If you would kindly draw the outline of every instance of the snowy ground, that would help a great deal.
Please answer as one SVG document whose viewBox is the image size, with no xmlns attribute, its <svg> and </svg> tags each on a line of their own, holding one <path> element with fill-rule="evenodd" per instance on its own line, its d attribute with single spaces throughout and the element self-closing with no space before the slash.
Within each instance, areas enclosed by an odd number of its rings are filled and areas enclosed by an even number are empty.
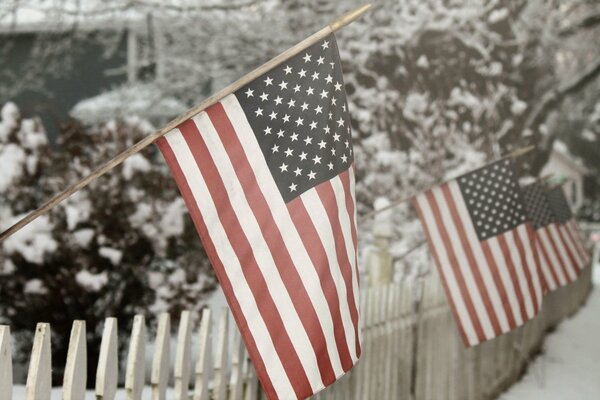
<svg viewBox="0 0 600 400">
<path fill-rule="evenodd" d="M 600 342 L 598 338 L 600 334 L 600 264 L 596 264 L 594 274 L 596 289 L 593 290 L 587 303 L 579 312 L 570 319 L 563 321 L 557 328 L 555 332 L 547 336 L 544 345 L 544 353 L 538 357 L 529 367 L 525 376 L 498 399 L 501 400 L 587 400 L 600 399 Z M 596 252 L 596 261 L 600 254 Z"/>
</svg>

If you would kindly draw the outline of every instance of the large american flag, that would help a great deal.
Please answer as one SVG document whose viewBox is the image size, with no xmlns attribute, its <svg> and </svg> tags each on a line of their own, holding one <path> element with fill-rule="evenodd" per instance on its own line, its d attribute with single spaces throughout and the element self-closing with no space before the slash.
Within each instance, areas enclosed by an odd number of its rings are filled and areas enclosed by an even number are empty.
<svg viewBox="0 0 600 400">
<path fill-rule="evenodd" d="M 547 191 L 544 186 L 539 183 L 533 183 L 523 188 L 525 202 L 535 230 L 536 244 L 540 257 L 540 263 L 545 290 L 553 290 L 575 280 L 578 275 L 578 270 L 571 247 L 567 243 L 565 235 L 567 231 L 560 227 L 560 222 L 549 201 Z"/>
<path fill-rule="evenodd" d="M 558 224 L 558 229 L 563 239 L 571 261 L 580 270 L 587 266 L 591 261 L 591 256 L 585 247 L 584 240 L 564 193 L 562 186 L 558 186 L 548 190 L 548 196 L 552 209 L 556 216 Z"/>
<path fill-rule="evenodd" d="M 356 248 L 357 244 L 353 156 L 348 109 L 335 37 L 331 35 L 185 122 L 159 140 L 158 145 L 172 171 L 222 287 L 265 391 L 269 399 L 288 399 L 305 398 L 329 385 L 351 368 L 360 356 L 359 329 L 359 295 Z"/>
<path fill-rule="evenodd" d="M 413 204 L 423 225 L 460 333 L 466 345 L 471 346 L 500 335 L 522 324 L 536 315 L 540 308 L 542 300 L 542 287 L 539 275 L 539 260 L 533 244 L 534 232 L 528 219 L 514 167 L 510 160 L 501 160 L 438 186 L 413 198 Z"/>
</svg>

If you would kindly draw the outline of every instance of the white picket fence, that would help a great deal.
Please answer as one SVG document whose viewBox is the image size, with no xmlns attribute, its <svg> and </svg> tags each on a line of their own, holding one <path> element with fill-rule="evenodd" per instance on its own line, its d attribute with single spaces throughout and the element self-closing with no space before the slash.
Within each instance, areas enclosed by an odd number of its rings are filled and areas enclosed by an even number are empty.
<svg viewBox="0 0 600 400">
<path fill-rule="evenodd" d="M 530 359 L 539 349 L 546 331 L 567 316 L 575 312 L 586 299 L 590 289 L 590 267 L 575 283 L 550 293 L 545 299 L 541 313 L 526 325 L 499 338 L 466 350 L 459 338 L 439 280 L 434 273 L 423 278 L 363 290 L 362 309 L 363 328 L 362 333 L 363 352 L 359 364 L 338 382 L 314 397 L 321 400 L 409 399 L 428 400 L 469 400 L 492 399 L 518 378 Z M 151 365 L 145 365 L 148 336 L 144 316 L 135 316 L 126 361 L 123 389 L 127 400 L 147 399 L 187 399 L 250 400 L 264 397 L 238 332 L 231 324 L 229 314 L 225 312 L 215 319 L 211 310 L 204 309 L 197 333 L 193 331 L 189 312 L 181 313 L 173 364 L 170 352 L 170 318 L 168 314 L 159 315 Z M 85 321 L 75 321 L 72 329 L 62 389 L 62 399 L 67 400 L 84 399 L 86 390 L 86 365 L 87 351 L 99 351 L 94 399 L 111 400 L 115 398 L 119 381 L 119 359 L 116 318 L 109 318 L 105 321 L 101 349 L 87 349 Z M 26 400 L 49 400 L 51 391 L 51 330 L 47 323 L 39 323 L 36 329 L 26 385 Z M 12 387 L 11 342 L 9 326 L 0 326 L 0 400 L 11 400 Z M 145 371 L 149 366 L 150 372 L 148 380 Z"/>
</svg>

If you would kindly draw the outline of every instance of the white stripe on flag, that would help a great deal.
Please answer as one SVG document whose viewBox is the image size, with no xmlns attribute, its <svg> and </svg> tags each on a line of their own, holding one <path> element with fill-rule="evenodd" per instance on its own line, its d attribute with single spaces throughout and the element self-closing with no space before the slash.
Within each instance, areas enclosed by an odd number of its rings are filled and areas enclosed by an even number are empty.
<svg viewBox="0 0 600 400">
<path fill-rule="evenodd" d="M 442 221 L 450 239 L 450 244 L 457 259 L 457 266 L 464 280 L 468 294 L 470 297 L 479 321 L 483 329 L 484 334 L 487 339 L 495 337 L 495 333 L 490 320 L 490 317 L 483 302 L 481 291 L 487 289 L 479 287 L 475 281 L 472 270 L 463 246 L 460 240 L 460 235 L 456 226 L 452 218 L 448 204 L 443 195 L 442 187 L 437 187 L 431 190 L 431 191 L 440 210 Z M 455 198 L 452 195 L 452 201 L 456 203 L 464 201 L 462 196 Z"/>
<path fill-rule="evenodd" d="M 446 282 L 450 296 L 455 306 L 455 309 L 459 319 L 458 323 L 462 326 L 468 342 L 471 346 L 480 342 L 462 296 L 448 255 L 443 245 L 435 245 L 432 249 L 438 256 L 442 278 Z M 425 194 L 421 194 L 416 197 L 416 201 L 422 213 L 423 219 L 430 236 L 432 244 L 442 244 L 443 242 L 429 202 Z"/>
<path fill-rule="evenodd" d="M 559 281 L 559 285 L 562 286 L 566 284 L 568 280 L 561 266 L 561 260 L 558 255 L 553 246 L 552 238 L 550 236 L 550 225 L 544 229 L 538 230 L 538 236 L 540 240 L 540 244 L 544 247 L 550 259 L 550 267 L 554 270 L 558 277 Z"/>
<path fill-rule="evenodd" d="M 582 268 L 586 263 L 580 248 L 578 245 L 577 236 L 573 231 L 571 227 L 570 221 L 563 225 L 564 235 L 565 241 L 570 249 L 573 256 L 576 260 L 578 268 Z"/>
<path fill-rule="evenodd" d="M 484 254 L 475 230 L 472 224 L 467 223 L 463 223 L 463 229 L 474 253 L 485 287 L 489 294 L 495 312 L 498 317 L 499 322 L 502 332 L 506 332 L 510 330 L 510 326 L 508 322 L 508 318 L 502 300 L 495 282 L 489 265 Z M 471 221 L 468 210 L 464 201 L 456 201 L 463 198 L 458 184 L 455 180 L 447 184 L 456 205 L 461 221 Z"/>
<path fill-rule="evenodd" d="M 573 264 L 568 255 L 567 250 L 563 245 L 560 237 L 561 233 L 559 231 L 560 228 L 555 224 L 551 224 L 549 227 L 549 232 L 558 250 L 559 256 L 563 262 L 567 270 L 569 277 L 569 281 L 573 281 L 577 278 L 576 270 L 577 266 L 573 265 Z"/>
<path fill-rule="evenodd" d="M 518 248 L 517 241 L 519 238 L 515 236 L 514 230 L 503 234 L 506 240 L 507 246 L 509 250 L 511 259 L 517 276 L 518 284 L 524 300 L 527 314 L 526 319 L 524 315 L 524 320 L 528 320 L 534 315 L 534 311 L 533 298 L 532 300 L 533 293 L 530 293 L 528 283 L 524 273 L 524 268 L 527 268 L 526 261 L 522 259 Z M 516 228 L 518 229 L 525 228 L 525 224 Z M 524 248 L 523 242 L 521 243 Z"/>
<path fill-rule="evenodd" d="M 275 183 L 258 144 L 254 138 L 254 134 L 238 101 L 234 94 L 224 98 L 221 102 L 226 113 L 237 134 L 239 140 L 249 160 L 260 189 L 281 232 L 286 246 L 299 274 L 304 286 L 309 294 L 325 336 L 328 353 L 336 378 L 343 374 L 343 370 L 335 341 L 333 322 L 326 298 L 320 283 L 320 279 L 297 230 Z M 346 331 L 353 330 L 350 326 Z M 314 354 L 311 347 L 310 352 Z"/>
<path fill-rule="evenodd" d="M 551 268 L 544 254 L 544 248 L 542 248 L 541 239 L 539 236 L 539 230 L 536 234 L 536 242 L 535 244 L 537 248 L 540 259 L 540 265 L 542 272 L 544 278 L 547 284 L 549 290 L 553 290 L 557 288 L 558 284 L 555 280 L 550 269 Z"/>
<path fill-rule="evenodd" d="M 336 200 L 341 228 L 344 240 L 346 250 L 352 269 L 352 283 L 356 310 L 360 312 L 359 291 L 356 261 L 357 261 L 352 236 L 352 230 L 350 218 L 346 205 L 345 191 L 339 175 L 330 180 Z"/>
<path fill-rule="evenodd" d="M 321 378 L 317 360 L 307 333 L 303 326 L 286 286 L 283 281 L 269 247 L 252 209 L 248 202 L 244 191 L 232 165 L 229 157 L 207 113 L 202 113 L 193 118 L 193 119 L 205 142 L 219 173 L 221 179 L 225 187 L 233 209 L 246 236 L 250 245 L 258 266 L 264 276 L 269 290 L 281 317 L 287 333 L 290 338 L 314 392 L 324 386 Z M 275 197 L 273 193 L 265 193 L 265 197 Z"/>
<path fill-rule="evenodd" d="M 489 245 L 490 250 L 495 263 L 498 269 L 499 274 L 508 297 L 508 298 L 515 321 L 517 325 L 521 325 L 524 321 L 524 317 L 521 312 L 519 302 L 516 293 L 516 289 L 513 283 L 512 278 L 509 273 L 509 268 L 505 256 L 502 251 L 497 237 L 492 237 L 486 240 Z"/>
<path fill-rule="evenodd" d="M 358 359 L 356 352 L 356 341 L 350 309 L 347 298 L 348 293 L 337 256 L 335 244 L 335 237 L 331 225 L 322 223 L 328 220 L 328 216 L 323 204 L 316 191 L 317 190 L 309 190 L 300 195 L 300 198 L 303 203 L 310 218 L 324 247 L 333 278 L 337 282 L 338 296 L 346 339 L 353 362 Z"/>
<path fill-rule="evenodd" d="M 233 293 L 236 297 L 248 323 L 248 327 L 266 366 L 269 377 L 276 391 L 287 398 L 292 398 L 296 396 L 294 390 L 278 356 L 270 335 L 259 311 L 253 295 L 244 277 L 242 267 L 220 222 L 217 210 L 206 184 L 200 172 L 193 155 L 181 133 L 177 129 L 164 136 L 175 155 L 192 193 L 211 237 L 214 243 L 217 254 L 233 287 Z"/>
<path fill-rule="evenodd" d="M 525 258 L 524 262 L 526 267 L 529 269 L 531 282 L 535 293 L 531 293 L 532 299 L 535 299 L 535 303 L 541 306 L 543 299 L 542 279 L 539 272 L 534 253 L 536 251 L 535 242 L 530 242 L 530 234 L 528 233 L 528 229 L 526 225 L 522 225 L 518 227 L 517 231 L 524 249 L 525 254 Z M 535 241 L 534 233 L 532 231 L 531 234 L 534 241 Z M 541 255 L 538 254 L 538 259 L 541 263 Z"/>
</svg>

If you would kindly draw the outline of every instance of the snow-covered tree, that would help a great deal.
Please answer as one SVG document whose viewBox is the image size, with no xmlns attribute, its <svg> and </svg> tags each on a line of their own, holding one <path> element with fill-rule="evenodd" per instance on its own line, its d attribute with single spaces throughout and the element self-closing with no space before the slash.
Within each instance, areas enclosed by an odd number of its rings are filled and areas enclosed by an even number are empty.
<svg viewBox="0 0 600 400">
<path fill-rule="evenodd" d="M 73 318 L 86 319 L 91 331 L 90 346 L 98 347 L 104 317 L 114 316 L 123 321 L 121 329 L 126 330 L 135 313 L 154 313 L 170 311 L 177 315 L 183 309 L 199 310 L 204 304 L 206 294 L 214 289 L 215 279 L 183 203 L 164 163 L 153 147 L 143 152 L 133 156 L 111 174 L 99 179 L 67 200 L 47 215 L 41 217 L 0 244 L 0 322 L 9 322 L 13 330 L 22 334 L 16 348 L 30 349 L 29 334 L 33 332 L 37 322 L 46 321 L 52 323 L 55 355 L 59 360 L 66 356 L 67 337 Z M 16 105 L 9 103 L 3 107 L 0 125 L 0 161 L 3 171 L 0 183 L 0 210 L 2 230 L 41 202 L 45 198 L 89 173 L 92 168 L 148 133 L 153 128 L 144 121 L 134 118 L 119 122 L 112 121 L 100 127 L 87 129 L 75 124 L 65 127 L 57 144 L 62 151 L 50 151 L 43 128 L 36 120 L 21 120 Z"/>
</svg>

